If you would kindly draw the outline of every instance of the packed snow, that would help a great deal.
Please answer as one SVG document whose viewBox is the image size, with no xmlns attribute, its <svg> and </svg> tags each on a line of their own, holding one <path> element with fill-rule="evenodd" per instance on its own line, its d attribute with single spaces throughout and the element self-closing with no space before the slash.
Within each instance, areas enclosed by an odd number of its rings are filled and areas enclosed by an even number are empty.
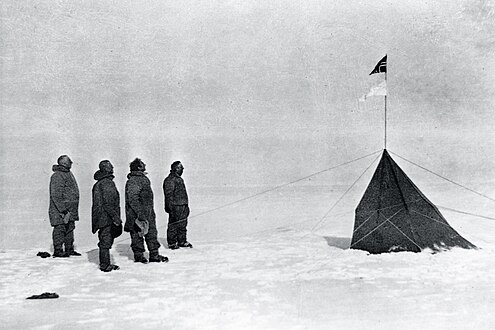
<svg viewBox="0 0 495 330">
<path fill-rule="evenodd" d="M 444 212 L 450 224 L 466 238 L 478 246 L 477 250 L 454 249 L 438 253 L 427 251 L 416 253 L 407 252 L 371 255 L 364 251 L 349 249 L 352 211 L 330 216 L 314 231 L 309 230 L 319 218 L 305 219 L 301 210 L 304 200 L 294 200 L 286 208 L 300 219 L 282 226 L 282 221 L 272 210 L 273 226 L 250 231 L 241 225 L 243 221 L 255 225 L 249 214 L 254 205 L 278 205 L 289 196 L 282 194 L 276 198 L 258 200 L 244 207 L 239 206 L 221 214 L 226 218 L 209 216 L 209 224 L 204 219 L 191 217 L 189 228 L 193 249 L 168 250 L 162 247 L 160 253 L 171 258 L 169 263 L 140 264 L 133 261 L 127 232 L 117 239 L 112 250 L 113 261 L 120 266 L 120 270 L 104 273 L 98 269 L 98 253 L 95 235 L 91 244 L 77 246 L 83 257 L 41 259 L 35 255 L 40 251 L 50 251 L 50 239 L 25 249 L 0 249 L 0 293 L 4 300 L 0 306 L 1 328 L 14 329 L 231 329 L 413 329 L 426 328 L 449 329 L 491 329 L 495 323 L 493 312 L 495 305 L 495 240 L 491 234 L 495 228 L 495 221 Z M 26 300 L 27 296 L 55 291 L 61 298 L 41 300 Z M 81 222 L 76 230 L 76 243 L 84 240 L 80 237 L 85 225 Z M 162 225 L 159 229 L 160 240 L 164 246 L 166 229 Z M 214 235 L 216 221 L 224 227 Z M 46 223 L 46 238 L 51 228 Z"/>
</svg>

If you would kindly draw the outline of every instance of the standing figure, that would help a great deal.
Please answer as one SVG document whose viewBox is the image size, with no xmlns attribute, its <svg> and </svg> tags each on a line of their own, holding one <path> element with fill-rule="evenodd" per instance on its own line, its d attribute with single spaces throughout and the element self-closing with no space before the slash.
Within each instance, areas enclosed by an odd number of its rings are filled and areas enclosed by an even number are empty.
<svg viewBox="0 0 495 330">
<path fill-rule="evenodd" d="M 170 174 L 165 179 L 163 185 L 165 200 L 165 211 L 169 214 L 169 218 L 167 234 L 167 241 L 169 249 L 177 249 L 180 247 L 185 247 L 192 248 L 192 244 L 187 241 L 187 229 L 188 217 L 190 212 L 188 204 L 188 197 L 184 181 L 181 177 L 184 168 L 180 161 L 176 161 L 171 164 Z"/>
<path fill-rule="evenodd" d="M 115 184 L 113 181 L 114 177 L 113 172 L 113 166 L 109 160 L 104 160 L 99 163 L 99 170 L 94 175 L 94 179 L 97 180 L 92 189 L 92 233 L 94 234 L 98 231 L 99 262 L 100 270 L 104 272 L 109 272 L 120 268 L 116 265 L 111 264 L 110 255 L 110 250 L 113 244 L 115 236 L 116 228 L 122 229 L 122 224 L 120 208 L 120 196 Z"/>
<path fill-rule="evenodd" d="M 60 257 L 78 256 L 82 255 L 74 250 L 74 239 L 75 221 L 79 220 L 78 212 L 79 200 L 79 189 L 75 178 L 70 170 L 73 163 L 67 155 L 61 155 L 57 161 L 58 164 L 52 167 L 53 173 L 50 180 L 50 196 L 49 215 L 50 223 L 53 228 L 52 236 L 54 251 L 53 257 Z"/>
<path fill-rule="evenodd" d="M 124 228 L 125 231 L 130 233 L 131 239 L 131 246 L 134 256 L 134 262 L 148 263 L 148 261 L 143 255 L 145 251 L 144 242 L 145 240 L 149 251 L 149 262 L 168 262 L 168 258 L 160 255 L 158 251 L 160 244 L 157 237 L 156 218 L 153 206 L 153 193 L 151 188 L 150 181 L 147 177 L 145 171 L 146 166 L 141 159 L 137 158 L 130 163 L 130 172 L 127 176 L 128 179 L 126 184 L 125 193 L 126 221 Z"/>
</svg>

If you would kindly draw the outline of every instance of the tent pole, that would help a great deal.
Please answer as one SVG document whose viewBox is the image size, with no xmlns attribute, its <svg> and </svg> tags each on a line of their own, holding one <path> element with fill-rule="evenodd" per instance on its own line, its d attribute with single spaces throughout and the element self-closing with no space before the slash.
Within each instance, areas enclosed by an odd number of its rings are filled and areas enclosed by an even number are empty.
<svg viewBox="0 0 495 330">
<path fill-rule="evenodd" d="M 387 95 L 385 95 L 384 98 L 384 149 L 387 149 Z M 385 72 L 385 84 L 386 86 L 387 77 L 387 72 Z M 386 87 L 386 93 L 388 92 L 388 88 Z"/>
</svg>

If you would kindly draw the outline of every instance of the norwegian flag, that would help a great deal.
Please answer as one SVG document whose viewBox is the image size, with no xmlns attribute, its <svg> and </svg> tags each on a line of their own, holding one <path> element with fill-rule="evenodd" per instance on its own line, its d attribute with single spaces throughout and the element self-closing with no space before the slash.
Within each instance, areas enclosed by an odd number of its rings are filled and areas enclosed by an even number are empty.
<svg viewBox="0 0 495 330">
<path fill-rule="evenodd" d="M 377 73 L 386 73 L 387 71 L 387 55 L 385 55 L 376 65 L 372 72 L 368 75 L 371 75 Z"/>
</svg>

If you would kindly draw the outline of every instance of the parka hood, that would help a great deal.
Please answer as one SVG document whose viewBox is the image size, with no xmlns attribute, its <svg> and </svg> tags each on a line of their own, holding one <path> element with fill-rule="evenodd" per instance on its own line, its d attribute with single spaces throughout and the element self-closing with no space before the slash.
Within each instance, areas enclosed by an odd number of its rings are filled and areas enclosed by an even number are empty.
<svg viewBox="0 0 495 330">
<path fill-rule="evenodd" d="M 133 176 L 146 176 L 147 173 L 142 171 L 130 171 L 130 172 L 127 176 L 128 179 Z"/>
<path fill-rule="evenodd" d="M 53 165 L 52 167 L 52 171 L 55 172 L 59 171 L 62 172 L 69 172 L 70 170 L 63 166 L 59 165 Z"/>
<path fill-rule="evenodd" d="M 100 170 L 99 170 L 94 173 L 94 179 L 98 181 L 103 180 L 101 179 L 107 178 L 114 179 L 114 175 L 110 173 L 104 172 Z"/>
</svg>

